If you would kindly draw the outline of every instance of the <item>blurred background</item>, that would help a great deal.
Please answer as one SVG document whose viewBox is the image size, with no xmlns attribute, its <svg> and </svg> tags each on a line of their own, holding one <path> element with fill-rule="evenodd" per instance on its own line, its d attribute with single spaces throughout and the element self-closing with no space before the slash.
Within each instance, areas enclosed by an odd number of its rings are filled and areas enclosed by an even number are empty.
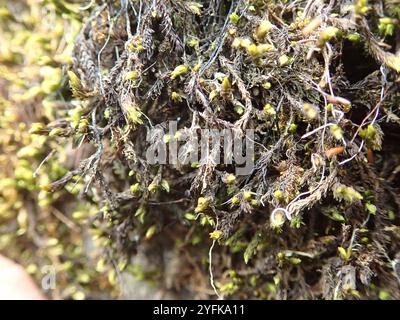
<svg viewBox="0 0 400 320">
<path fill-rule="evenodd" d="M 20 0 L 10 1 L 0 0 L 0 252 L 22 265 L 40 287 L 44 276 L 48 273 L 47 265 L 54 269 L 57 279 L 55 288 L 46 291 L 47 297 L 59 299 L 107 298 L 120 296 L 120 292 L 116 289 L 116 275 L 114 269 L 106 266 L 104 260 L 97 249 L 101 242 L 89 228 L 82 228 L 98 208 L 88 202 L 76 201 L 75 195 L 80 189 L 80 181 L 73 181 L 63 190 L 50 194 L 45 191 L 46 185 L 60 178 L 70 169 L 77 165 L 88 151 L 86 146 L 75 151 L 72 146 L 63 147 L 58 144 L 54 136 L 31 135 L 29 131 L 34 123 L 50 123 L 55 120 L 57 114 L 63 114 L 67 112 L 70 97 L 67 80 L 63 74 L 63 69 L 69 66 L 73 41 L 81 25 L 80 18 L 74 12 L 82 5 L 82 1 L 68 1 L 67 8 L 62 1 Z"/>
</svg>

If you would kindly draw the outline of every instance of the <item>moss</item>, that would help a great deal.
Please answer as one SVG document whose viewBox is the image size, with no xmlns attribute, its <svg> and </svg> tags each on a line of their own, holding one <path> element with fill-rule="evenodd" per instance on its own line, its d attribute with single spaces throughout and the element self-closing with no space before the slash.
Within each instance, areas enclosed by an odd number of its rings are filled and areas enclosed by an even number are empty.
<svg viewBox="0 0 400 320">
<path fill-rule="evenodd" d="M 337 199 L 341 200 L 345 200 L 346 202 L 353 203 L 359 201 L 363 199 L 363 196 L 353 188 L 347 186 L 341 185 L 336 187 L 334 191 L 334 195 Z"/>
<path fill-rule="evenodd" d="M 128 272 L 186 298 L 215 298 L 208 284 L 212 273 L 217 293 L 235 298 L 296 299 L 399 298 L 396 275 L 390 266 L 399 250 L 398 242 L 386 240 L 398 236 L 398 181 L 399 151 L 396 142 L 399 130 L 398 56 L 389 49 L 398 30 L 393 4 L 385 1 L 379 13 L 367 1 L 358 0 L 346 11 L 342 0 L 327 8 L 316 2 L 312 10 L 305 10 L 304 2 L 285 1 L 284 12 L 280 1 L 177 1 L 131 2 L 134 10 L 122 8 L 116 1 L 103 8 L 97 1 L 85 9 L 65 1 L 0 1 L 2 45 L 0 49 L 0 165 L 0 221 L 7 231 L 0 236 L 0 249 L 21 260 L 36 277 L 40 278 L 40 266 L 54 260 L 64 275 L 55 296 L 78 299 L 98 297 L 103 292 L 116 297 L 120 272 Z M 254 166 L 249 174 L 241 175 L 235 171 L 239 164 L 207 162 L 203 159 L 188 163 L 153 164 L 145 160 L 150 140 L 172 147 L 187 137 L 196 137 L 203 128 L 233 131 L 235 138 L 249 137 L 247 130 L 253 130 L 254 152 L 251 156 Z M 152 273 L 130 262 L 141 254 L 151 260 Z M 94 244 L 94 260 L 83 251 L 85 234 L 92 234 Z M 377 65 L 347 64 L 348 59 L 363 61 L 364 55 L 370 55 Z M 32 250 L 36 235 L 46 240 L 36 257 Z M 178 145 L 179 159 L 188 159 L 190 146 Z M 185 253 L 176 261 L 168 258 L 161 264 L 157 256 L 169 257 L 171 252 Z M 177 121 L 178 132 L 168 132 L 169 120 Z M 302 283 L 325 283 L 319 291 Z M 323 10 L 327 19 L 309 15 Z M 183 270 L 179 274 L 169 275 L 171 269 Z M 294 269 L 301 278 L 292 282 Z M 17 3 L 23 14 L 16 16 Z M 372 289 L 372 280 L 380 285 Z"/>
</svg>

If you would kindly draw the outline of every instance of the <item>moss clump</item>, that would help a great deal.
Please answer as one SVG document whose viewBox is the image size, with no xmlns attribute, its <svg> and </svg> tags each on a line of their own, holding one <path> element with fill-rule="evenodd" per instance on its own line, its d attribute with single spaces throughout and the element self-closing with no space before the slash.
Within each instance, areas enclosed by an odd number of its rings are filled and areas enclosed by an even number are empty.
<svg viewBox="0 0 400 320">
<path fill-rule="evenodd" d="M 398 55 L 392 49 L 396 18 L 391 16 L 392 5 L 378 7 L 366 1 L 357 1 L 345 13 L 343 0 L 330 5 L 300 1 L 285 5 L 278 1 L 156 1 L 130 1 L 135 10 L 116 1 L 104 6 L 97 0 L 84 10 L 64 1 L 48 1 L 56 27 L 51 32 L 39 24 L 44 12 L 35 1 L 19 1 L 28 12 L 40 12 L 39 16 L 28 16 L 28 22 L 16 20 L 12 4 L 3 5 L 2 16 L 15 22 L 2 25 L 6 39 L 0 58 L 4 65 L 0 71 L 8 90 L 0 99 L 3 141 L 1 162 L 12 164 L 12 170 L 5 170 L 0 205 L 5 207 L 5 224 L 19 223 L 20 228 L 0 239 L 4 248 L 32 230 L 30 203 L 38 200 L 37 221 L 28 239 L 35 242 L 39 231 L 50 243 L 42 246 L 44 260 L 51 252 L 62 262 L 74 253 L 80 262 L 84 255 L 81 235 L 68 230 L 68 225 L 92 232 L 103 250 L 99 274 L 89 273 L 86 264 L 71 289 L 65 282 L 64 296 L 80 298 L 92 294 L 89 279 L 99 278 L 108 290 L 116 284 L 121 270 L 144 276 L 130 262 L 142 252 L 157 269 L 150 280 L 183 295 L 201 298 L 223 297 L 277 299 L 399 298 L 396 265 L 400 248 L 394 237 L 398 237 L 399 186 L 397 182 L 400 150 L 396 144 L 399 132 Z M 254 133 L 254 168 L 244 176 L 236 173 L 238 163 L 209 161 L 154 163 L 147 159 L 148 148 L 162 142 L 171 147 L 188 137 L 193 139 L 201 129 L 232 130 L 235 138 L 248 136 L 248 129 Z M 179 149 L 178 160 L 191 158 L 192 144 Z M 59 210 L 68 218 L 42 227 L 52 214 L 60 217 Z M 372 61 L 363 66 L 348 66 L 354 57 L 361 60 L 366 56 Z M 23 49 L 25 44 L 41 48 L 41 54 L 33 56 Z M 70 145 L 76 146 L 80 157 L 68 162 Z M 76 207 L 63 208 L 64 199 L 76 199 Z M 25 110 L 33 104 L 38 110 L 27 120 Z M 171 119 L 177 122 L 177 132 L 170 133 L 167 129 Z M 65 26 L 72 29 L 65 42 L 60 42 Z M 33 35 L 23 28 L 28 23 L 37 26 Z M 174 263 L 173 269 L 160 262 L 161 256 Z M 59 43 L 66 43 L 64 52 L 60 55 Z M 15 71 L 23 72 L 22 80 L 15 76 Z M 324 12 L 324 18 L 315 16 L 315 12 Z M 39 171 L 35 170 L 51 152 Z M 23 252 L 32 258 L 27 245 Z M 377 15 L 384 8 L 385 18 Z M 28 11 L 30 4 L 39 10 Z M 79 272 L 71 267 L 69 275 Z"/>
</svg>

